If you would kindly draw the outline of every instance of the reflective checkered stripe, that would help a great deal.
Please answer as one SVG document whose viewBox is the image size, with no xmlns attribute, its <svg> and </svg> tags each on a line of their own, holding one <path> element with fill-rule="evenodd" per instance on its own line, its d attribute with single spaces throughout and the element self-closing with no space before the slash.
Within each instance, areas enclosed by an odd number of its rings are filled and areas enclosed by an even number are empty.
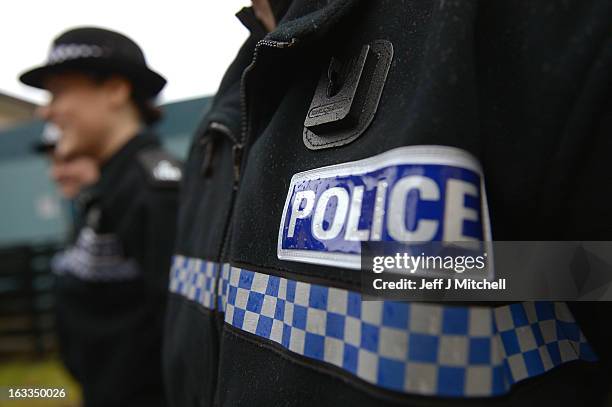
<svg viewBox="0 0 612 407">
<path fill-rule="evenodd" d="M 595 357 L 565 303 L 544 302 L 515 304 L 497 308 L 475 307 L 455 307 L 431 304 L 384 301 L 362 301 L 356 292 L 295 281 L 232 267 L 229 277 L 225 322 L 239 329 L 272 341 L 294 353 L 335 366 L 371 384 L 395 391 L 421 395 L 455 397 L 492 396 L 504 394 L 518 381 L 539 375 L 564 362 L 580 359 L 593 361 Z"/>
<path fill-rule="evenodd" d="M 215 290 L 217 277 L 221 266 L 216 263 L 204 261 L 203 260 L 181 256 L 174 256 L 171 267 L 169 287 L 169 291 L 180 295 L 190 300 L 194 301 L 207 308 L 211 309 L 215 309 Z"/>
<path fill-rule="evenodd" d="M 495 308 L 481 307 L 460 307 L 421 303 L 405 303 L 389 301 L 362 301 L 358 292 L 295 281 L 197 259 L 175 256 L 172 268 L 170 290 L 202 305 L 225 313 L 225 322 L 239 329 L 274 342 L 287 350 L 317 361 L 331 364 L 369 383 L 390 390 L 411 394 L 451 397 L 481 397 L 501 395 L 508 392 L 513 384 L 521 380 L 539 375 L 563 363 L 578 359 L 592 361 L 596 359 L 565 303 L 529 302 Z"/>
<path fill-rule="evenodd" d="M 217 309 L 221 311 L 221 312 L 225 312 L 227 301 L 227 297 L 229 278 L 231 267 L 229 264 L 223 264 L 221 268 L 221 274 L 218 283 L 218 288 L 217 293 L 218 297 L 217 305 Z"/>
<path fill-rule="evenodd" d="M 106 55 L 104 50 L 101 46 L 86 44 L 60 44 L 51 49 L 48 56 L 48 65 L 57 64 L 69 60 L 84 58 L 98 58 Z"/>
<path fill-rule="evenodd" d="M 70 275 L 84 281 L 93 282 L 112 282 L 133 280 L 141 277 L 141 271 L 134 259 L 126 258 L 123 254 L 122 246 L 117 236 L 113 234 L 99 234 L 89 227 L 85 227 L 80 232 L 76 243 L 54 257 L 51 264 L 53 272 L 59 275 Z"/>
</svg>

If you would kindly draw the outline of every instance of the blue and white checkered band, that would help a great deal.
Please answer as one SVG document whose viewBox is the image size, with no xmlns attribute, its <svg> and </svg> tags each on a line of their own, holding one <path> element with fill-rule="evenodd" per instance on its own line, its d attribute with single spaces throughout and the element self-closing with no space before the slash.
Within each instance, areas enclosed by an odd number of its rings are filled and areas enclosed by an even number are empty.
<svg viewBox="0 0 612 407">
<path fill-rule="evenodd" d="M 52 268 L 57 275 L 69 274 L 82 280 L 94 282 L 107 282 L 132 280 L 140 277 L 141 272 L 135 260 L 124 257 L 120 241 L 114 234 L 98 234 L 89 227 L 85 227 L 81 231 L 75 245 L 60 253 L 53 259 Z"/>
<path fill-rule="evenodd" d="M 59 44 L 52 48 L 49 53 L 47 63 L 51 65 L 60 63 L 69 60 L 84 58 L 96 58 L 104 56 L 104 49 L 101 47 L 96 45 L 80 44 Z"/>
<path fill-rule="evenodd" d="M 309 358 L 314 362 L 339 368 L 348 375 L 385 389 L 408 394 L 447 397 L 484 397 L 501 395 L 508 392 L 514 383 L 542 374 L 555 367 L 573 360 L 592 361 L 596 358 L 566 305 L 562 303 L 540 302 L 519 303 L 496 308 L 447 306 L 438 304 L 362 301 L 358 292 L 306 283 L 182 256 L 175 256 L 171 274 L 170 290 L 226 315 L 225 322 L 238 329 L 274 343 L 281 349 Z"/>
<path fill-rule="evenodd" d="M 196 302 L 211 310 L 215 308 L 215 290 L 219 273 L 220 265 L 215 263 L 203 261 L 198 259 L 187 258 L 182 256 L 174 256 L 171 268 L 169 291 L 178 294 L 188 299 Z"/>
<path fill-rule="evenodd" d="M 506 393 L 514 383 L 543 373 L 563 363 L 577 359 L 594 360 L 594 355 L 565 304 L 548 302 L 515 304 L 496 308 L 446 306 L 431 304 L 384 301 L 361 301 L 359 294 L 355 292 L 295 281 L 241 269 L 231 268 L 225 322 L 239 329 L 269 340 L 294 353 L 332 365 L 371 384 L 393 391 L 423 395 L 446 397 L 471 397 L 494 396 Z"/>
<path fill-rule="evenodd" d="M 174 255 L 170 272 L 169 291 L 184 297 L 201 305 L 209 309 L 224 312 L 226 305 L 227 286 L 229 278 L 229 274 L 231 266 L 227 263 L 221 264 L 206 261 L 195 258 L 191 258 L 179 255 Z"/>
<path fill-rule="evenodd" d="M 230 274 L 232 267 L 228 264 L 223 264 L 220 277 L 218 281 L 218 288 L 217 293 L 218 297 L 217 305 L 217 309 L 222 312 L 225 312 L 227 305 L 227 301 L 228 287 Z"/>
<path fill-rule="evenodd" d="M 360 241 L 467 241 L 490 240 L 489 220 L 482 171 L 476 159 L 463 150 L 440 146 L 414 146 L 394 149 L 370 158 L 311 170 L 293 175 L 291 180 L 279 229 L 277 253 L 279 259 L 357 269 L 360 268 Z"/>
</svg>

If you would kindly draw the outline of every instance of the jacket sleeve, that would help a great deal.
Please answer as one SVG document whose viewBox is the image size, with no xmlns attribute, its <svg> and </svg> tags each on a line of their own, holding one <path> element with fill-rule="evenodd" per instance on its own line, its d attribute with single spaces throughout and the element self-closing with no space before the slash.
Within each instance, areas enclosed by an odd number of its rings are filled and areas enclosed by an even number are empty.
<svg viewBox="0 0 612 407">
<path fill-rule="evenodd" d="M 164 296 L 168 288 L 168 280 L 176 233 L 176 229 L 178 205 L 178 187 L 173 187 L 151 190 L 151 197 L 147 200 L 144 211 L 143 223 L 144 235 L 142 252 L 139 259 L 148 288 Z"/>
</svg>

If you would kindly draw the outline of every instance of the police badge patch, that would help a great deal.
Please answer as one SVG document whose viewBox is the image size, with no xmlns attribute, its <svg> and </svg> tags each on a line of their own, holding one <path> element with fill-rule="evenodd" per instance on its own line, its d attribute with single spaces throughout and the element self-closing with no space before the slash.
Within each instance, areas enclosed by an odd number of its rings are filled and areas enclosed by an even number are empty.
<svg viewBox="0 0 612 407">
<path fill-rule="evenodd" d="M 431 241 L 489 241 L 491 237 L 483 173 L 478 161 L 471 154 L 458 148 L 442 146 L 411 146 L 397 148 L 366 159 L 309 170 L 294 175 L 290 184 L 280 224 L 277 251 L 278 259 L 356 269 L 360 269 L 360 241 L 426 242 Z"/>
</svg>

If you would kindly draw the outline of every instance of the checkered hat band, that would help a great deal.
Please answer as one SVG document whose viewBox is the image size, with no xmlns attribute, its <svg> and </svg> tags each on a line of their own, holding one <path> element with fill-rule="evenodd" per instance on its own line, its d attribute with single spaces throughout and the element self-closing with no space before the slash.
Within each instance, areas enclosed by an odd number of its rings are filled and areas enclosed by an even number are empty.
<svg viewBox="0 0 612 407">
<path fill-rule="evenodd" d="M 596 359 L 565 303 L 539 302 L 519 303 L 496 308 L 482 307 L 461 307 L 432 304 L 385 301 L 362 301 L 359 293 L 347 290 L 295 281 L 242 269 L 217 265 L 216 269 L 221 271 L 217 288 L 217 309 L 225 314 L 225 322 L 239 329 L 272 341 L 290 351 L 317 361 L 331 364 L 371 384 L 401 393 L 446 397 L 484 397 L 501 395 L 508 392 L 514 383 L 543 373 L 566 362 L 579 359 L 591 361 Z"/>
<path fill-rule="evenodd" d="M 98 58 L 104 56 L 105 52 L 103 48 L 97 45 L 81 44 L 60 44 L 51 49 L 48 56 L 48 64 L 57 64 L 69 60 L 84 58 Z"/>
</svg>

